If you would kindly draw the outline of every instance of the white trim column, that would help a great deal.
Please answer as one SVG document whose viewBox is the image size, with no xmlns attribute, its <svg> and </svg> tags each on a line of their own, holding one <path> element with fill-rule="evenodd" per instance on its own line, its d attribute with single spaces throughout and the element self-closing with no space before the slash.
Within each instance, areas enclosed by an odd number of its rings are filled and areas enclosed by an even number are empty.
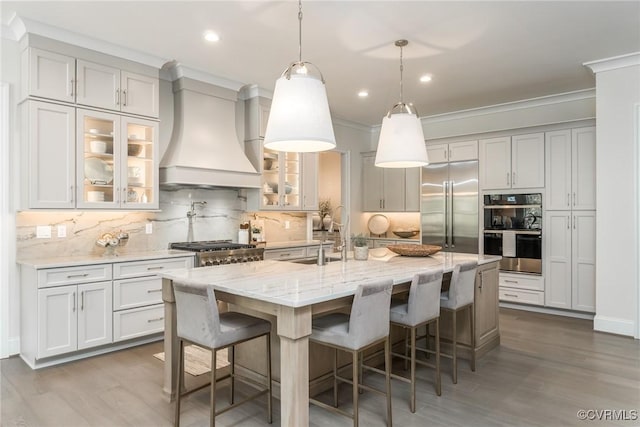
<svg viewBox="0 0 640 427">
<path fill-rule="evenodd" d="M 10 199 L 10 174 L 12 169 L 10 165 L 10 128 L 10 85 L 1 81 L 0 86 L 0 358 L 5 358 L 10 355 L 9 342 L 9 298 L 10 272 L 12 268 L 12 242 L 14 241 L 12 229 L 12 219 Z"/>
</svg>

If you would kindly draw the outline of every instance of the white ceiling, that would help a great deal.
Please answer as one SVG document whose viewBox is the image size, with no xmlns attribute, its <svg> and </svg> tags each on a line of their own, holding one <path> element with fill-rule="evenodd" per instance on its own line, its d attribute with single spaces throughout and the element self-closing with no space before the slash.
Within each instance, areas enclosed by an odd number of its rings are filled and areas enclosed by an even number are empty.
<svg viewBox="0 0 640 427">
<path fill-rule="evenodd" d="M 399 100 L 399 49 L 393 45 L 396 39 L 409 39 L 409 45 L 405 49 L 404 102 L 413 102 L 421 116 L 454 111 L 595 87 L 594 76 L 582 63 L 640 51 L 640 1 L 586 1 L 550 2 L 527 1 L 473 2 L 389 1 L 310 1 L 303 1 L 303 59 L 317 65 L 325 77 L 332 114 L 336 117 L 367 125 L 379 124 L 383 115 Z M 99 2 L 77 1 L 16 2 L 1 1 L 2 23 L 7 24 L 13 14 L 138 51 L 167 62 L 174 60 L 186 66 L 245 84 L 253 84 L 270 91 L 284 68 L 298 57 L 297 1 L 107 1 Z M 216 44 L 205 43 L 201 35 L 208 29 L 216 31 L 222 39 Z M 433 73 L 433 81 L 427 84 L 419 83 L 417 78 L 424 73 Z M 357 98 L 357 91 L 367 89 L 371 95 L 365 99 Z"/>
</svg>

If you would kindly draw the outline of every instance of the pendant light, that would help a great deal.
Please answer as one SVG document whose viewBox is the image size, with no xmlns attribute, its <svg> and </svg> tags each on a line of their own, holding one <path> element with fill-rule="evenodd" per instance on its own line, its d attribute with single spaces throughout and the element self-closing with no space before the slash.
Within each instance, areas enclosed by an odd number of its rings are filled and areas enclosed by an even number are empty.
<svg viewBox="0 0 640 427">
<path fill-rule="evenodd" d="M 389 168 L 399 168 L 420 167 L 428 164 L 428 159 L 422 126 L 415 108 L 410 104 L 403 103 L 403 85 L 402 78 L 403 74 L 402 49 L 408 44 L 408 40 L 397 40 L 394 45 L 400 48 L 400 102 L 394 105 L 383 119 L 380 133 L 375 162 L 375 166 Z"/>
<path fill-rule="evenodd" d="M 278 151 L 299 152 L 315 152 L 333 149 L 336 145 L 328 103 L 324 79 L 319 69 L 314 64 L 302 61 L 302 11 L 301 0 L 299 0 L 299 10 L 298 14 L 299 28 L 299 56 L 298 61 L 291 63 L 276 82 L 273 99 L 264 140 L 264 147 Z M 319 74 L 319 78 L 310 74 L 312 68 Z"/>
</svg>

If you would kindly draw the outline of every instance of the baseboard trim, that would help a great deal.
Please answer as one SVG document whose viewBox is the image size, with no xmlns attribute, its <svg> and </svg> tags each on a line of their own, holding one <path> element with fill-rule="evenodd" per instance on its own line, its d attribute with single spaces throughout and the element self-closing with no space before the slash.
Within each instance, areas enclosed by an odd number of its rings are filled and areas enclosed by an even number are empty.
<svg viewBox="0 0 640 427">
<path fill-rule="evenodd" d="M 20 353 L 20 339 L 19 337 L 15 337 L 13 338 L 9 338 L 7 343 L 8 353 L 8 357 L 12 356 L 17 355 Z"/>
<path fill-rule="evenodd" d="M 594 330 L 598 331 L 627 336 L 634 337 L 635 329 L 635 324 L 631 321 L 623 319 L 609 317 L 598 315 L 594 316 Z"/>
<path fill-rule="evenodd" d="M 521 310 L 554 315 L 590 320 L 594 320 L 594 315 L 589 313 L 571 311 L 537 306 L 517 304 L 517 303 L 500 302 L 499 305 L 501 308 L 505 308 Z"/>
</svg>

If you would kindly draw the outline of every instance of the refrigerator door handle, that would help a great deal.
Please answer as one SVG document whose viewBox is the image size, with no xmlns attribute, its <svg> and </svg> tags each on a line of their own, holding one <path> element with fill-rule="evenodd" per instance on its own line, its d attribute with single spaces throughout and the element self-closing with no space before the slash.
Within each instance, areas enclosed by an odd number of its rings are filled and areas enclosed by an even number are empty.
<svg viewBox="0 0 640 427">
<path fill-rule="evenodd" d="M 448 183 L 450 183 L 449 188 L 449 194 L 451 218 L 450 217 L 451 229 L 450 235 L 451 237 L 451 248 L 455 248 L 455 244 L 454 235 L 455 237 L 454 228 L 453 214 L 454 210 L 454 186 L 455 182 L 453 180 Z"/>
<path fill-rule="evenodd" d="M 448 242 L 449 238 L 448 227 L 448 186 L 449 182 L 444 180 L 443 185 L 444 207 L 444 247 L 448 249 Z"/>
</svg>

